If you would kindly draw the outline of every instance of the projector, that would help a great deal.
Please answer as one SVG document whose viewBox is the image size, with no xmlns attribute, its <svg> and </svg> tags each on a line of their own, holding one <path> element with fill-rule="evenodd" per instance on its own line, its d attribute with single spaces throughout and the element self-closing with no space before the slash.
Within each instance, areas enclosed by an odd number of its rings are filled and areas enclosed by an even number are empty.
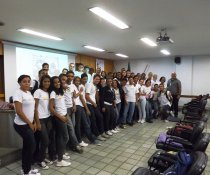
<svg viewBox="0 0 210 175">
<path fill-rule="evenodd" d="M 162 29 L 161 32 L 160 31 L 158 38 L 157 36 L 156 42 L 160 45 L 167 44 L 171 44 L 175 42 L 167 35 L 166 29 Z M 162 30 L 163 31 L 165 32 L 163 36 L 162 34 Z"/>
</svg>

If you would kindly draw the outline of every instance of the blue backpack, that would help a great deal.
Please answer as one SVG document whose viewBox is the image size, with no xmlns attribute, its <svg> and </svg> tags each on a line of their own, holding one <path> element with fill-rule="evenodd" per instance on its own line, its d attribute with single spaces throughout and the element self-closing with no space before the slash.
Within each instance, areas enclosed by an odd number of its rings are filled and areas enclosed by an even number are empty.
<svg viewBox="0 0 210 175">
<path fill-rule="evenodd" d="M 164 175 L 185 175 L 188 168 L 192 163 L 193 160 L 192 159 L 190 155 L 191 154 L 188 154 L 184 151 L 180 151 L 182 152 L 178 152 L 177 157 L 178 158 L 176 163 L 167 169 L 163 174 Z"/>
</svg>

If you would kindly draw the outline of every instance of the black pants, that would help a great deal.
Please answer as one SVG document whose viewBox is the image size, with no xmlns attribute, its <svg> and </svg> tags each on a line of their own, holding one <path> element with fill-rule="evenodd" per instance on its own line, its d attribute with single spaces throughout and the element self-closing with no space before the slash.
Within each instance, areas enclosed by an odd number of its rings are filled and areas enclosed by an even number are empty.
<svg viewBox="0 0 210 175">
<path fill-rule="evenodd" d="M 99 136 L 100 134 L 104 133 L 104 127 L 103 116 L 99 110 L 97 106 L 97 108 L 93 108 L 95 107 L 89 104 L 87 104 L 89 109 L 91 113 L 90 119 L 91 123 L 91 129 L 93 133 L 95 136 Z"/>
<path fill-rule="evenodd" d="M 14 124 L 14 127 L 17 133 L 21 136 L 23 140 L 22 157 L 22 167 L 24 174 L 28 174 L 31 169 L 31 165 L 33 160 L 33 154 L 35 150 L 36 144 L 33 131 L 32 130 L 29 126 L 30 125 L 20 125 Z"/>
<path fill-rule="evenodd" d="M 172 103 L 171 110 L 174 111 L 174 114 L 176 118 L 178 115 L 178 109 L 179 97 L 178 99 L 177 95 L 172 95 L 173 98 Z"/>
<path fill-rule="evenodd" d="M 56 138 L 56 148 L 58 157 L 58 161 L 61 161 L 63 159 L 63 155 L 66 147 L 66 145 L 69 139 L 68 135 L 67 124 L 68 123 L 65 123 L 55 117 L 55 123 L 54 121 L 55 126 Z"/>
<path fill-rule="evenodd" d="M 115 111 L 113 105 L 106 105 L 105 103 L 104 108 L 105 106 L 104 119 L 104 128 L 105 132 L 109 131 L 110 130 L 115 129 L 116 125 L 116 118 Z"/>
<path fill-rule="evenodd" d="M 91 131 L 90 125 L 89 116 L 86 115 L 85 110 L 82 106 L 77 105 L 76 107 L 77 109 L 76 108 L 75 121 L 76 121 L 75 128 L 76 135 L 79 142 L 80 143 L 82 142 L 81 131 L 81 127 L 83 127 L 84 131 L 85 134 L 91 143 L 95 141 L 95 137 L 93 135 Z"/>
<path fill-rule="evenodd" d="M 166 120 L 168 118 L 170 110 L 170 106 L 168 105 L 163 105 L 165 106 L 161 106 L 160 109 L 160 115 L 162 120 Z"/>
<path fill-rule="evenodd" d="M 50 132 L 52 128 L 52 126 L 51 117 L 47 117 L 49 118 L 41 119 L 40 120 L 41 128 L 40 135 L 39 156 L 39 160 L 37 161 L 41 162 L 45 159 L 46 155 L 46 151 L 49 145 L 50 141 Z"/>
</svg>

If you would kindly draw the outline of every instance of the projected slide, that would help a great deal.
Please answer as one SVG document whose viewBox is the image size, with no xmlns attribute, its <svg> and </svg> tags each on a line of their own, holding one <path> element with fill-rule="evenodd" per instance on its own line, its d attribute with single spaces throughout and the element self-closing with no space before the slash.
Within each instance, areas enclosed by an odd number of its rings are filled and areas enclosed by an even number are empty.
<svg viewBox="0 0 210 175">
<path fill-rule="evenodd" d="M 47 63 L 49 64 L 49 75 L 52 76 L 57 76 L 61 73 L 63 68 L 68 68 L 68 55 L 60 54 L 49 52 L 35 50 L 22 48 L 17 47 L 16 50 L 16 59 L 17 73 L 17 77 L 18 77 L 22 74 L 26 74 L 30 75 L 32 79 L 38 79 L 38 71 L 42 68 L 42 64 L 46 62 Z"/>
</svg>

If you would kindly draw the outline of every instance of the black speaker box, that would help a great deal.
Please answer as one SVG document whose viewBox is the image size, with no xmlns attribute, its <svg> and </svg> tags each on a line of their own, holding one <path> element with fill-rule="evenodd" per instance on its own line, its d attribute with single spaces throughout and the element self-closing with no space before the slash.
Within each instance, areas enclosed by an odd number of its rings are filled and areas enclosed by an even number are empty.
<svg viewBox="0 0 210 175">
<path fill-rule="evenodd" d="M 181 62 L 181 57 L 175 57 L 174 61 L 176 64 L 180 64 Z"/>
</svg>

